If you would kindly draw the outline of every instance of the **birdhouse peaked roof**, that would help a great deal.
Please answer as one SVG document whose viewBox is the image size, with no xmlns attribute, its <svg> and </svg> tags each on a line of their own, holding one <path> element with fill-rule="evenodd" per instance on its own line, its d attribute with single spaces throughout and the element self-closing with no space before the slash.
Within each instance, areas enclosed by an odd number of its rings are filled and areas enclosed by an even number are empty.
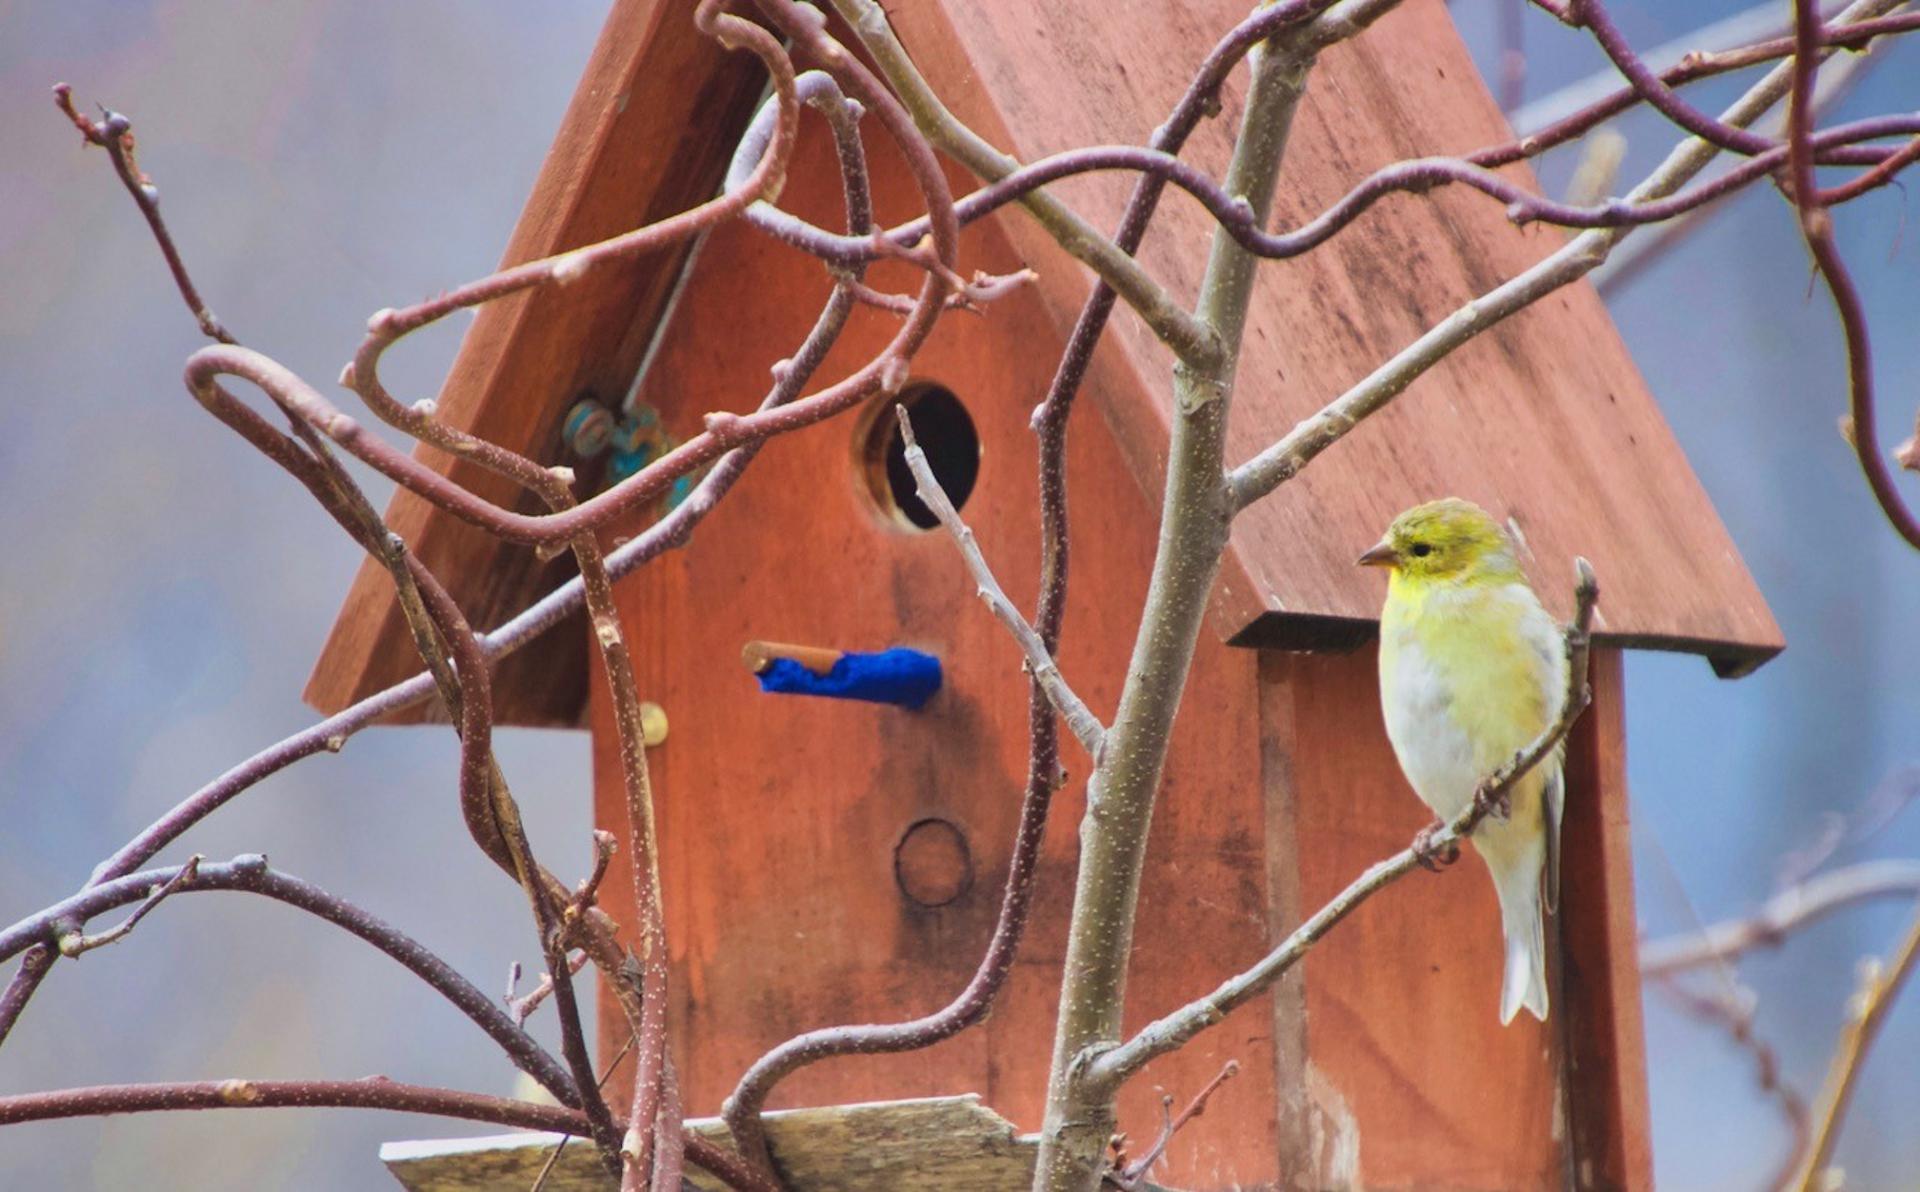
<svg viewBox="0 0 1920 1192">
<path fill-rule="evenodd" d="M 1340 649 L 1368 638 L 1381 596 L 1377 580 L 1352 562 L 1401 508 L 1445 494 L 1475 499 L 1512 528 L 1548 606 L 1568 612 L 1571 557 L 1587 555 L 1603 579 L 1602 634 L 1619 644 L 1703 653 L 1725 674 L 1748 671 L 1782 648 L 1780 632 L 1594 291 L 1582 281 L 1491 328 L 1417 379 L 1404 395 L 1236 521 L 1214 603 L 1216 629 L 1238 645 Z M 1318 251 L 1261 266 L 1242 352 L 1228 451 L 1236 463 L 1274 441 L 1454 310 L 1563 244 L 1554 228 L 1514 229 L 1497 202 L 1445 190 L 1384 201 Z M 1245 12 L 1242 0 L 1065 0 L 1033 5 L 924 0 L 889 13 L 915 62 L 959 118 L 1021 160 L 1087 144 L 1146 140 L 1218 36 Z M 667 0 L 617 0 L 505 255 L 512 263 L 593 242 L 695 203 L 713 191 L 764 84 L 756 64 L 697 35 L 687 6 Z M 1406 157 L 1467 152 L 1511 136 L 1439 0 L 1415 0 L 1359 38 L 1322 55 L 1294 123 L 1273 218 L 1283 228 L 1310 219 L 1373 169 Z M 438 402 L 443 417 L 517 450 L 559 460 L 559 420 L 583 390 L 614 398 L 628 391 L 687 257 L 685 251 L 656 255 L 480 309 Z M 497 624 L 565 577 L 524 549 L 504 546 L 403 492 L 388 511 L 391 524 L 445 580 L 477 626 Z M 1123 311 L 1097 354 L 1089 386 L 1141 484 L 1157 493 L 1167 450 L 1171 356 L 1140 321 Z M 358 576 L 306 692 L 320 708 L 338 708 L 418 669 L 384 571 L 371 563 Z M 503 662 L 496 686 L 504 723 L 577 724 L 585 689 L 585 638 L 559 630 Z M 1139 256 L 1151 273 L 1183 300 L 1197 292 L 1212 226 L 1198 205 L 1170 196 Z M 1021 211 L 994 216 L 1031 266 L 1056 329 L 1070 326 L 1093 281 Z M 1068 180 L 1059 191 L 1098 226 L 1116 225 L 1132 180 L 1112 175 Z M 1231 87 L 1221 116 L 1198 130 L 1184 156 L 1217 177 L 1224 171 L 1239 104 Z M 499 501 L 513 498 L 505 482 L 435 455 L 458 480 Z"/>
</svg>

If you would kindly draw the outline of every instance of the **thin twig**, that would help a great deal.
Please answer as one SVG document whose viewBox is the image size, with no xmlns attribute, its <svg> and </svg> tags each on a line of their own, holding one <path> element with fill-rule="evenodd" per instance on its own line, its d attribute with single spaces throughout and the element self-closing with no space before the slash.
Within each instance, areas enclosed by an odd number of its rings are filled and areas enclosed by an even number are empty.
<svg viewBox="0 0 1920 1192">
<path fill-rule="evenodd" d="M 1238 1074 L 1240 1066 L 1237 1060 L 1230 1059 L 1210 1081 L 1196 1094 L 1179 1114 L 1166 1119 L 1158 1136 L 1143 1155 L 1109 1178 L 1110 1182 L 1128 1192 L 1137 1188 L 1164 1152 L 1176 1134 L 1192 1120 L 1204 1112 L 1210 1098 L 1225 1082 Z M 1170 1110 L 1173 1099 L 1170 1094 L 1163 1094 L 1163 1110 Z"/>
<path fill-rule="evenodd" d="M 218 342 L 231 343 L 237 342 L 205 304 L 193 282 L 161 214 L 158 188 L 136 163 L 131 120 L 118 113 L 108 111 L 96 122 L 78 112 L 67 84 L 59 82 L 53 89 L 56 104 L 89 143 L 105 148 L 120 179 L 146 220 L 181 296 L 204 334 Z"/>
<path fill-rule="evenodd" d="M 76 958 L 88 951 L 114 943 L 129 934 L 144 916 L 184 884 L 193 880 L 203 857 L 196 853 L 167 881 L 152 888 L 146 899 L 119 924 L 99 934 L 85 934 L 78 931 L 60 934 L 57 938 L 58 949 L 63 957 Z"/>
<path fill-rule="evenodd" d="M 923 450 L 917 445 L 906 405 L 895 408 L 905 445 L 905 458 L 915 478 L 917 494 L 953 538 L 976 585 L 978 595 L 1013 636 L 1025 655 L 1028 669 L 1046 689 L 1051 700 L 1089 756 L 1098 761 L 1104 742 L 1105 728 L 1066 681 L 1045 643 L 1004 593 L 978 545 L 976 537 L 963 520 L 935 476 Z"/>
<path fill-rule="evenodd" d="M 509 987 L 510 995 L 506 1000 L 508 1012 L 517 1024 L 523 1024 L 554 991 L 554 983 L 551 973 L 545 973 L 533 989 L 523 996 L 511 996 L 512 983 Z M 571 957 L 567 964 L 568 973 L 577 975 L 589 962 L 590 956 L 582 952 Z M 519 966 L 516 962 L 513 973 L 518 976 Z"/>
<path fill-rule="evenodd" d="M 1889 965 L 1873 960 L 1864 965 L 1859 989 L 1848 1002 L 1848 1016 L 1821 1092 L 1813 1139 L 1793 1185 L 1805 1192 L 1828 1186 L 1821 1178 L 1845 1120 L 1859 1073 L 1887 1014 L 1920 961 L 1920 913 L 1916 915 Z"/>
</svg>

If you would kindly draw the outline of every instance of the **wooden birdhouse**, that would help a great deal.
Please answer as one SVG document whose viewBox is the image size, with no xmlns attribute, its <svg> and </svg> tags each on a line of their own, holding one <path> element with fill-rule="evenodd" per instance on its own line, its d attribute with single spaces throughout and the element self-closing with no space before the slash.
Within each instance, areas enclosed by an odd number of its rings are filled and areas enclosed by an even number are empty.
<svg viewBox="0 0 1920 1192">
<path fill-rule="evenodd" d="M 1472 498 L 1510 526 L 1548 606 L 1569 613 L 1571 557 L 1587 555 L 1604 581 L 1593 707 L 1572 737 L 1552 1017 L 1499 1025 L 1500 936 L 1493 892 L 1476 868 L 1397 883 L 1336 930 L 1278 990 L 1154 1065 L 1122 1095 L 1122 1125 L 1144 1138 L 1159 1124 L 1158 1087 L 1184 1096 L 1234 1057 L 1243 1072 L 1177 1140 L 1164 1180 L 1179 1187 L 1649 1187 L 1651 1179 L 1624 762 L 1621 649 L 1684 650 L 1739 674 L 1780 649 L 1779 632 L 1595 294 L 1580 284 L 1482 334 L 1237 524 L 1179 720 L 1151 840 L 1127 1013 L 1136 1026 L 1213 988 L 1426 822 L 1382 732 L 1372 640 L 1383 583 L 1353 561 L 1400 508 L 1444 494 Z M 665 711 L 666 737 L 649 753 L 658 808 L 682 1091 L 689 1113 L 709 1115 L 759 1054 L 802 1029 L 926 1014 L 966 983 L 992 929 L 1023 787 L 1028 708 L 1019 652 L 980 602 L 953 545 L 909 495 L 889 403 L 772 442 L 689 543 L 625 579 L 618 590 L 645 697 Z M 438 404 L 454 424 L 592 478 L 618 458 L 577 459 L 579 419 L 611 419 L 633 450 L 697 433 L 704 413 L 757 402 L 773 363 L 802 339 L 831 282 L 818 262 L 735 222 L 690 251 L 656 255 L 480 310 Z M 1516 230 L 1485 197 L 1444 192 L 1388 199 L 1320 251 L 1261 267 L 1242 361 L 1228 455 L 1246 459 L 1462 304 L 1552 251 L 1560 232 Z M 989 5 L 923 0 L 889 12 L 914 60 L 961 120 L 1022 160 L 1078 145 L 1144 140 L 1243 1 L 1085 0 Z M 764 83 L 756 63 L 697 36 L 681 4 L 619 0 L 507 251 L 510 263 L 589 243 L 691 205 L 714 192 Z M 1031 414 L 1092 279 L 1012 207 L 963 232 L 965 269 L 1036 269 L 1038 283 L 938 326 L 903 393 L 934 463 L 1016 604 L 1032 606 L 1039 552 Z M 1060 665 L 1098 714 L 1110 714 L 1124 676 L 1154 547 L 1167 432 L 1170 355 L 1126 315 L 1100 347 L 1070 448 L 1074 576 Z M 1408 156 L 1465 152 L 1509 136 L 1439 0 L 1418 0 L 1321 59 L 1295 122 L 1274 218 L 1287 227 L 1316 214 L 1371 169 Z M 821 1063 L 783 1084 L 775 1104 L 795 1107 L 972 1092 L 1024 1130 L 1040 1124 L 1073 877 L 1084 759 L 1076 758 L 1047 833 L 1035 921 L 1007 989 L 987 1023 L 923 1052 Z M 600 822 L 621 826 L 615 742 L 583 627 L 555 632 L 502 664 L 496 682 L 502 723 L 584 726 L 594 735 Z M 763 692 L 740 656 L 756 640 L 855 652 L 905 646 L 939 659 L 943 685 L 921 708 Z M 565 575 L 402 494 L 389 517 L 482 627 L 499 623 Z M 383 570 L 369 566 L 356 582 L 307 694 L 331 710 L 418 669 Z M 1170 196 L 1141 259 L 1183 300 L 1196 290 L 1210 226 L 1197 205 Z M 781 206 L 826 225 L 839 219 L 839 178 L 824 125 L 805 118 Z M 877 213 L 890 222 L 919 213 L 898 152 L 868 130 Z M 829 382 L 870 357 L 897 326 L 891 313 L 862 308 L 819 377 Z M 1131 181 L 1095 177 L 1060 189 L 1096 226 L 1114 226 Z M 1237 111 L 1237 91 L 1186 156 L 1218 177 Z M 503 483 L 429 455 L 494 500 Z M 877 288 L 911 289 L 908 265 L 876 267 Z"/>
</svg>

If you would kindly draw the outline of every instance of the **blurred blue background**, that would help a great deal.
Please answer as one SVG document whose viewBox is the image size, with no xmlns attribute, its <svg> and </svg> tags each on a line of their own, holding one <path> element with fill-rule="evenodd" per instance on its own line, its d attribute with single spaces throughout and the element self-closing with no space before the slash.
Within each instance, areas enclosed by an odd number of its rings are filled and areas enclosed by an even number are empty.
<svg viewBox="0 0 1920 1192">
<path fill-rule="evenodd" d="M 76 888 L 100 856 L 225 765 L 310 722 L 297 696 L 355 563 L 354 551 L 300 492 L 209 421 L 178 387 L 180 362 L 200 341 L 110 166 L 54 114 L 46 89 L 57 80 L 133 116 L 171 223 L 213 307 L 238 334 L 309 377 L 332 378 L 370 312 L 481 275 L 495 263 L 607 11 L 603 3 L 82 1 L 0 4 L 0 535 L 0 921 Z M 1771 891 L 1782 857 L 1915 759 L 1920 563 L 1883 524 L 1834 425 L 1845 401 L 1839 330 L 1778 197 L 1762 188 L 1736 199 L 1678 249 L 1608 294 L 1622 331 L 1783 626 L 1791 648 L 1753 677 L 1726 684 L 1696 659 L 1637 655 L 1628 667 L 1639 913 L 1650 936 L 1746 910 Z M 162 909 L 120 946 L 59 968 L 0 1058 L 0 1092 L 109 1081 L 231 1075 L 371 1074 L 506 1093 L 515 1075 L 474 1030 L 361 945 L 244 898 L 208 895 Z M 531 955 L 516 891 L 469 851 L 440 847 L 458 833 L 451 733 L 379 730 L 280 775 L 194 832 L 187 848 L 217 858 L 264 848 L 276 863 L 406 925 L 487 990 Z M 0 1187 L 369 1187 L 380 1140 L 461 1131 L 442 1123 L 346 1112 L 154 1116 L 0 1129 Z M 1786 1137 L 1745 1053 L 1648 992 L 1656 1164 L 1663 1187 L 1753 1188 L 1774 1168 Z M 1882 905 L 1849 912 L 1742 967 L 1789 1080 L 1813 1096 L 1861 956 L 1890 948 L 1909 912 Z M 1839 229 L 1875 320 L 1886 441 L 1899 442 L 1920 392 L 1920 252 L 1902 232 L 1905 195 L 1890 189 L 1846 209 Z M 1920 1098 L 1920 993 L 1898 1009 L 1865 1077 L 1839 1155 L 1857 1188 L 1910 1187 L 1920 1158 L 1910 1107 Z M 544 856 L 586 863 L 589 779 L 584 735 L 515 731 L 499 747 Z M 1636 45 L 1649 47 L 1742 9 L 1740 0 L 1615 0 L 1611 7 Z M 1603 65 L 1586 40 L 1527 15 L 1528 97 L 1536 98 Z M 436 391 L 465 321 L 412 338 L 385 366 L 391 388 L 412 397 Z M 1914 107 L 1915 47 L 1866 75 L 1835 116 Z M 1491 76 L 1502 44 L 1493 0 L 1456 0 L 1455 15 Z M 1645 173 L 1675 139 L 1656 118 L 1625 118 L 1627 180 Z M 1835 857 L 1920 856 L 1920 814 Z M 1572 167 L 1563 153 L 1541 169 L 1556 194 Z M 1691 91 L 1703 104 L 1732 97 L 1732 82 Z"/>
</svg>

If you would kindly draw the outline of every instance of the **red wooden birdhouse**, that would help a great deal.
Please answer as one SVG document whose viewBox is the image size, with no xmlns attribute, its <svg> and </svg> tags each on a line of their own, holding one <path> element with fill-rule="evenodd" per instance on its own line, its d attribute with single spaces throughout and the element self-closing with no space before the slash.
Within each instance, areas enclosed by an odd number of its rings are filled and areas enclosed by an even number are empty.
<svg viewBox="0 0 1920 1192">
<path fill-rule="evenodd" d="M 1651 1179 L 1625 795 L 1621 648 L 1685 650 L 1740 673 L 1780 649 L 1779 632 L 1591 289 L 1564 290 L 1480 336 L 1237 524 L 1179 720 L 1151 840 L 1127 1014 L 1138 1025 L 1209 990 L 1425 823 L 1382 733 L 1371 639 L 1382 586 L 1352 560 L 1402 507 L 1449 493 L 1474 499 L 1514 529 L 1535 585 L 1558 614 L 1570 612 L 1570 559 L 1585 554 L 1605 582 L 1592 708 L 1572 737 L 1553 1016 L 1502 1028 L 1496 1016 L 1501 953 L 1493 893 L 1477 873 L 1407 879 L 1366 905 L 1273 994 L 1157 1063 L 1122 1096 L 1123 1125 L 1150 1137 L 1162 1088 L 1183 1095 L 1235 1058 L 1243 1073 L 1177 1141 L 1165 1179 L 1176 1186 L 1648 1187 Z M 966 268 L 1037 271 L 1039 282 L 938 326 L 899 398 L 771 443 L 690 542 L 625 579 L 618 590 L 645 697 L 664 711 L 666 733 L 649 753 L 658 808 L 681 1087 L 689 1113 L 713 1113 L 748 1063 L 798 1030 L 925 1014 L 966 983 L 992 929 L 1024 782 L 1028 716 L 1020 653 L 979 600 L 955 549 L 910 495 L 890 406 L 905 401 L 939 472 L 1016 604 L 1032 605 L 1039 549 L 1030 418 L 1092 279 L 1019 210 L 1009 209 L 963 232 Z M 648 257 L 480 311 L 437 406 L 456 425 L 591 478 L 758 399 L 772 364 L 801 340 L 831 283 L 817 261 L 735 222 L 686 251 Z M 1261 268 L 1242 360 L 1229 455 L 1244 460 L 1443 318 L 1558 245 L 1556 231 L 1517 232 L 1483 196 L 1444 192 L 1386 201 L 1322 250 Z M 1039 5 L 923 0 L 888 14 L 916 63 L 959 117 L 1016 157 L 1148 135 L 1242 3 L 1065 0 Z M 619 0 L 506 254 L 514 262 L 588 243 L 693 204 L 714 191 L 763 87 L 758 66 L 697 36 L 681 4 Z M 1123 315 L 1099 349 L 1070 446 L 1074 575 L 1060 664 L 1096 712 L 1109 715 L 1124 676 L 1152 556 L 1167 440 L 1170 357 L 1141 324 Z M 1283 227 L 1313 216 L 1373 167 L 1418 154 L 1463 152 L 1508 136 L 1439 0 L 1421 0 L 1322 58 L 1296 120 L 1276 208 Z M 1006 991 L 987 1023 L 923 1052 L 822 1063 L 783 1085 L 775 1104 L 814 1105 L 971 1092 L 1027 1130 L 1040 1124 L 1073 879 L 1081 758 L 1046 836 L 1035 920 Z M 585 726 L 594 734 L 602 824 L 624 824 L 604 693 L 578 627 L 553 634 L 502 663 L 496 684 L 502 723 Z M 739 658 L 756 641 L 852 652 L 906 646 L 940 660 L 943 685 L 921 708 L 765 693 Z M 389 517 L 482 627 L 500 622 L 565 575 L 402 494 Z M 331 710 L 418 669 L 383 570 L 369 566 L 358 578 L 307 694 Z M 1197 206 L 1170 197 L 1141 260 L 1183 300 L 1195 292 L 1211 225 Z M 825 225 L 838 220 L 840 182 L 826 128 L 805 120 L 780 205 Z M 918 215 L 906 168 L 883 136 L 868 136 L 876 209 L 889 222 Z M 862 309 L 819 376 L 827 382 L 870 358 L 898 324 L 886 310 Z M 1097 226 L 1116 223 L 1127 183 L 1096 177 L 1060 189 Z M 1218 177 L 1237 98 L 1185 156 Z M 464 483 L 499 500 L 503 483 L 434 456 Z M 877 267 L 876 287 L 909 289 L 909 266 Z M 623 453 L 582 457 L 611 428 Z"/>
</svg>

